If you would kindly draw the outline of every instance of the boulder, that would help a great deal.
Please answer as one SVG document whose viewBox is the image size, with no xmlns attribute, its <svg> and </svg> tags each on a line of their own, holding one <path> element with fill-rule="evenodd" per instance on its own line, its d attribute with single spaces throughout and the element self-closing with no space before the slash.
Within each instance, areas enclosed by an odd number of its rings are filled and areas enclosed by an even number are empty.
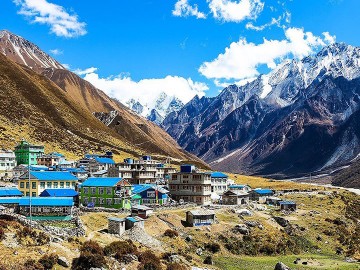
<svg viewBox="0 0 360 270">
<path fill-rule="evenodd" d="M 259 222 L 255 221 L 245 221 L 245 224 L 249 227 L 255 227 L 259 226 Z"/>
<path fill-rule="evenodd" d="M 57 263 L 61 266 L 65 267 L 67 267 L 65 268 L 70 267 L 70 263 L 68 261 L 65 257 L 58 257 Z"/>
<path fill-rule="evenodd" d="M 180 261 L 181 261 L 179 256 L 177 255 L 172 255 L 168 257 L 168 261 L 171 263 L 180 263 Z"/>
<path fill-rule="evenodd" d="M 185 239 L 187 242 L 188 242 L 192 241 L 193 237 L 191 235 L 187 235 Z"/>
<path fill-rule="evenodd" d="M 213 263 L 212 257 L 211 256 L 207 256 L 204 261 L 204 264 L 212 265 Z"/>
<path fill-rule="evenodd" d="M 245 235 L 249 235 L 250 233 L 250 231 L 248 227 L 244 224 L 240 224 L 236 225 L 233 229 L 234 234 L 235 233 L 239 233 Z"/>
<path fill-rule="evenodd" d="M 283 263 L 282 262 L 278 262 L 275 266 L 274 270 L 291 270 L 290 268 Z"/>
<path fill-rule="evenodd" d="M 274 217 L 274 219 L 279 225 L 283 227 L 287 227 L 289 225 L 289 221 L 284 218 L 280 217 Z"/>
<path fill-rule="evenodd" d="M 199 256 L 201 256 L 203 252 L 202 248 L 198 248 L 196 251 L 196 254 Z"/>
</svg>

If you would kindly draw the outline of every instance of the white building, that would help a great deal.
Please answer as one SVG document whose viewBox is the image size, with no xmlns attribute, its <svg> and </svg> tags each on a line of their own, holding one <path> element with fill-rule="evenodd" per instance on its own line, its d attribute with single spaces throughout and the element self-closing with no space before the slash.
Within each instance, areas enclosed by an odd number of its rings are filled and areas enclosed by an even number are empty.
<svg viewBox="0 0 360 270">
<path fill-rule="evenodd" d="M 12 178 L 12 176 L 13 168 L 17 166 L 17 164 L 15 154 L 13 151 L 7 150 L 0 150 L 0 177 L 4 179 L 8 179 Z"/>
<path fill-rule="evenodd" d="M 221 172 L 214 172 L 212 173 L 211 174 L 211 191 L 212 193 L 216 193 L 217 195 L 221 195 L 227 190 L 228 184 L 227 186 L 228 177 L 227 175 Z"/>
</svg>

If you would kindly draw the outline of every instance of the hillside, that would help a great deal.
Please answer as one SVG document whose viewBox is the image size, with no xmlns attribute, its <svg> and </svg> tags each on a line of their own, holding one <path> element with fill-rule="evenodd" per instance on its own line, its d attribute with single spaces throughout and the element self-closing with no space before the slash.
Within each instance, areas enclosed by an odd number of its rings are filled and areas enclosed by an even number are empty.
<svg viewBox="0 0 360 270">
<path fill-rule="evenodd" d="M 5 147 L 11 147 L 20 139 L 24 137 L 30 141 L 40 143 L 45 143 L 47 150 L 67 151 L 71 156 L 77 157 L 88 151 L 98 151 L 110 149 L 124 157 L 128 155 L 136 156 L 147 153 L 163 159 L 169 156 L 177 163 L 181 161 L 191 161 L 203 167 L 208 166 L 199 159 L 183 150 L 165 131 L 153 123 L 142 117 L 137 115 L 119 102 L 109 97 L 102 91 L 73 73 L 65 69 L 54 59 L 42 51 L 34 44 L 22 38 L 7 31 L 0 31 L 0 52 L 6 56 L 1 55 L 2 77 L 3 82 L 1 86 L 3 94 L 6 98 L 1 101 L 3 105 L 0 115 L 4 129 L 1 139 Z M 112 126 L 108 127 L 95 118 L 93 114 L 106 114 L 116 110 L 117 120 Z M 20 123 L 21 127 L 13 126 L 12 122 Z M 11 113 L 8 108 L 15 112 Z M 10 146 L 7 140 L 11 141 Z"/>
<path fill-rule="evenodd" d="M 342 170 L 335 174 L 332 178 L 332 184 L 337 186 L 341 186 L 351 188 L 356 188 L 360 189 L 360 183 L 359 178 L 360 180 L 360 162 L 358 161 L 357 161 L 353 163 L 348 167 Z"/>
</svg>

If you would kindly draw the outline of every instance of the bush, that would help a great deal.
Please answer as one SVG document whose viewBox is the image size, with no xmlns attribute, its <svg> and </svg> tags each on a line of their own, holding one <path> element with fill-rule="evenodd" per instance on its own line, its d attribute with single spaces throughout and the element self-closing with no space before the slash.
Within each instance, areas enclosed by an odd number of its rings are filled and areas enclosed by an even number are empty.
<svg viewBox="0 0 360 270">
<path fill-rule="evenodd" d="M 44 267 L 39 263 L 32 259 L 30 259 L 26 261 L 24 265 L 24 268 L 28 270 L 44 270 Z"/>
<path fill-rule="evenodd" d="M 80 249 L 81 252 L 94 254 L 98 254 L 103 255 L 104 253 L 104 249 L 95 241 L 90 240 L 83 243 Z"/>
<path fill-rule="evenodd" d="M 208 243 L 205 245 L 205 249 L 213 253 L 216 253 L 220 251 L 220 245 L 216 243 Z"/>
<path fill-rule="evenodd" d="M 55 264 L 56 264 L 58 259 L 58 255 L 57 255 L 53 253 L 48 255 L 46 254 L 42 256 L 39 260 L 39 263 L 46 269 L 52 269 Z"/>
<path fill-rule="evenodd" d="M 185 270 L 189 269 L 184 265 L 179 263 L 170 263 L 172 264 L 168 264 L 166 270 Z"/>
<path fill-rule="evenodd" d="M 204 264 L 212 265 L 213 264 L 212 257 L 211 256 L 207 256 L 204 261 Z"/>
<path fill-rule="evenodd" d="M 108 256 L 116 254 L 117 256 L 129 254 L 133 254 L 137 251 L 137 247 L 135 246 L 131 240 L 127 241 L 116 241 L 111 243 L 104 248 L 104 254 Z"/>
<path fill-rule="evenodd" d="M 152 251 L 148 250 L 140 254 L 139 258 L 140 264 L 138 267 L 139 270 L 161 270 L 161 262 L 160 260 Z"/>
<path fill-rule="evenodd" d="M 90 240 L 83 243 L 80 249 L 80 257 L 78 258 L 73 259 L 72 264 L 72 269 L 75 270 L 86 270 L 92 268 L 99 268 L 106 267 L 106 263 L 104 255 L 104 251 L 102 247 L 95 241 Z"/>
<path fill-rule="evenodd" d="M 42 232 L 37 233 L 36 231 L 31 229 L 27 227 L 24 227 L 17 230 L 16 235 L 17 239 L 21 242 L 23 240 L 27 238 L 29 238 L 33 241 L 32 245 L 42 245 L 46 244 L 50 242 L 50 238 L 46 233 Z"/>
<path fill-rule="evenodd" d="M 169 238 L 174 238 L 178 236 L 178 232 L 174 230 L 168 229 L 164 232 L 164 236 L 171 237 Z"/>
<path fill-rule="evenodd" d="M 5 233 L 3 229 L 1 227 L 0 230 L 0 240 L 3 240 L 5 237 Z"/>
</svg>

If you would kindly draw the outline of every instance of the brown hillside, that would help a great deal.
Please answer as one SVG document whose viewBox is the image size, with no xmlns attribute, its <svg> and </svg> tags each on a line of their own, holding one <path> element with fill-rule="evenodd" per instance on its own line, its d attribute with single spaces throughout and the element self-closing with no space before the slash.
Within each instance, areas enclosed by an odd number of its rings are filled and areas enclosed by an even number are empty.
<svg viewBox="0 0 360 270">
<path fill-rule="evenodd" d="M 141 154 L 144 150 L 130 145 L 138 140 L 147 141 L 145 150 L 153 154 L 169 155 L 174 158 L 185 160 L 197 159 L 180 149 L 167 133 L 146 120 L 132 114 L 117 103 L 109 98 L 102 91 L 86 88 L 80 90 L 90 91 L 84 95 L 85 103 L 81 101 L 81 95 L 76 90 L 75 83 L 72 91 L 68 86 L 64 91 L 44 76 L 38 74 L 26 67 L 18 65 L 0 54 L 0 146 L 8 148 L 13 146 L 23 137 L 35 143 L 44 143 L 48 151 L 55 150 L 64 152 L 78 157 L 89 151 L 100 151 L 111 148 L 116 153 L 125 151 L 134 155 Z M 121 125 L 122 132 L 118 133 L 103 124 L 90 113 L 92 108 L 113 110 L 115 106 L 122 118 Z M 74 75 L 73 79 L 79 77 L 69 72 L 69 78 Z M 96 102 L 95 98 L 99 98 L 100 102 Z M 81 79 L 77 81 L 86 84 Z M 132 141 L 132 136 L 136 141 Z M 96 90 L 95 94 L 91 92 Z M 97 92 L 99 96 L 95 97 Z"/>
</svg>

